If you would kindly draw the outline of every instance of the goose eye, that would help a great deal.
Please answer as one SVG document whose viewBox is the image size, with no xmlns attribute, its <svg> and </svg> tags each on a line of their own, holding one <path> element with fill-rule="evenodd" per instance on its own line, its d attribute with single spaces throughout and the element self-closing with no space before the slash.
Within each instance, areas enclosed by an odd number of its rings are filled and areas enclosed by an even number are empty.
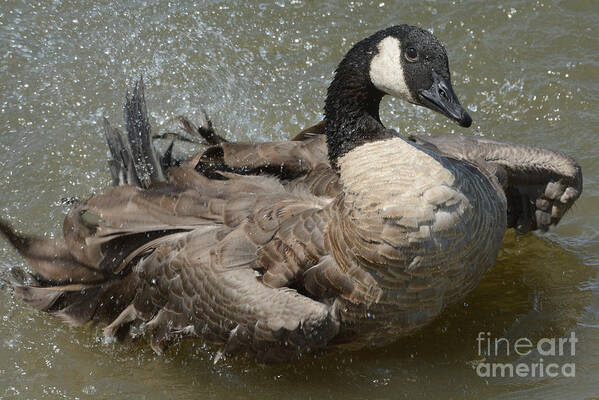
<svg viewBox="0 0 599 400">
<path fill-rule="evenodd" d="M 417 60 L 418 56 L 417 50 L 413 47 L 408 47 L 405 54 L 407 60 L 413 62 Z"/>
</svg>

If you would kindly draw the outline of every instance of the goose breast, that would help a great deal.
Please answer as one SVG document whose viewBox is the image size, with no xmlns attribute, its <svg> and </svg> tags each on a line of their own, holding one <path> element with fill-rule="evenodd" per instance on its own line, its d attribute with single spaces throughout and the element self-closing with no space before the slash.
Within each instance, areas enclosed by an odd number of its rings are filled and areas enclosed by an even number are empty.
<svg viewBox="0 0 599 400">
<path fill-rule="evenodd" d="M 361 145 L 347 154 L 340 160 L 340 181 L 344 193 L 342 202 L 337 201 L 342 215 L 327 232 L 333 255 L 343 271 L 349 274 L 358 266 L 372 275 L 381 291 L 377 303 L 386 320 L 394 321 L 393 313 L 405 317 L 405 312 L 427 312 L 424 318 L 428 321 L 438 314 L 445 305 L 464 296 L 475 286 L 483 272 L 494 264 L 506 227 L 506 200 L 497 179 L 473 164 L 438 154 L 407 142 L 399 137 Z M 374 164 L 381 168 L 370 168 Z"/>
</svg>

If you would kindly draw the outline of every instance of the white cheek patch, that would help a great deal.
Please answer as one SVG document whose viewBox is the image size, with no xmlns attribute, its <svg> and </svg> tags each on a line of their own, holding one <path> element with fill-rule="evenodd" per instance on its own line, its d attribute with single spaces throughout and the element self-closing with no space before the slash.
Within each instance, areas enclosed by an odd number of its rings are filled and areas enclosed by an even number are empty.
<svg viewBox="0 0 599 400">
<path fill-rule="evenodd" d="M 403 69 L 401 63 L 401 53 L 399 39 L 390 36 L 382 40 L 378 45 L 378 54 L 372 60 L 370 66 L 370 78 L 375 87 L 387 94 L 409 101 L 413 101 L 412 97 L 405 82 Z"/>
</svg>

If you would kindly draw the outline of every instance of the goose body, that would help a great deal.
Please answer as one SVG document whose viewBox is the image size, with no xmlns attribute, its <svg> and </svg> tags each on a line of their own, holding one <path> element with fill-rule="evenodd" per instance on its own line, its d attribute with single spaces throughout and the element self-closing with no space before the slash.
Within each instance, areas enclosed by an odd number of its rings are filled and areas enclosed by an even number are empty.
<svg viewBox="0 0 599 400">
<path fill-rule="evenodd" d="M 186 129 L 203 136 L 210 147 L 184 162 L 174 161 L 169 154 L 158 155 L 152 145 L 142 83 L 126 98 L 127 140 L 106 122 L 105 130 L 113 158 L 110 163 L 115 186 L 76 205 L 65 219 L 61 241 L 21 236 L 3 222 L 0 229 L 33 267 L 32 284 L 16 284 L 15 293 L 27 302 L 76 326 L 92 321 L 106 323 L 105 334 L 125 339 L 132 324 L 142 323 L 152 334 L 152 347 L 160 353 L 176 338 L 195 335 L 224 345 L 225 353 L 248 352 L 263 361 L 285 361 L 329 349 L 379 346 L 407 335 L 431 322 L 447 305 L 463 299 L 478 283 L 483 273 L 494 264 L 506 228 L 514 227 L 523 232 L 555 225 L 583 190 L 581 170 L 571 158 L 554 151 L 456 135 L 433 137 L 404 137 L 384 127 L 378 115 L 379 102 L 385 93 L 432 109 L 468 127 L 472 119 L 459 104 L 450 83 L 447 57 L 437 38 L 418 28 L 402 25 L 381 31 L 355 45 L 340 64 L 325 102 L 325 120 L 288 141 L 263 143 L 231 143 L 215 134 L 210 124 L 199 129 L 186 125 Z"/>
</svg>

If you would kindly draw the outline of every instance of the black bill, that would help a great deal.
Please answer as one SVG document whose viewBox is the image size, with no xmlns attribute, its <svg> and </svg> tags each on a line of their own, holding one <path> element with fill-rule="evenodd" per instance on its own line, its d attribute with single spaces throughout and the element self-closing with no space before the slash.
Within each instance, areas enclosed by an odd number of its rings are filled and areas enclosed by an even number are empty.
<svg viewBox="0 0 599 400">
<path fill-rule="evenodd" d="M 419 91 L 420 100 L 424 106 L 442 114 L 455 121 L 460 125 L 464 127 L 470 127 L 472 123 L 472 119 L 466 110 L 460 104 L 450 82 L 433 71 L 433 83 L 430 89 Z"/>
</svg>

